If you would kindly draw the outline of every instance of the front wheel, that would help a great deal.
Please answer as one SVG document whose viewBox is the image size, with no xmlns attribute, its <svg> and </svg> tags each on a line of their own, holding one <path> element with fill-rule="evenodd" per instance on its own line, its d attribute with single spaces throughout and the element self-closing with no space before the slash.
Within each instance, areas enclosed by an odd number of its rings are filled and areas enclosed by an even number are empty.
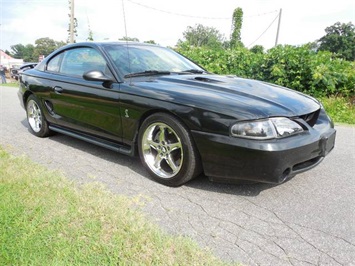
<svg viewBox="0 0 355 266">
<path fill-rule="evenodd" d="M 201 172 L 201 165 L 200 158 L 193 141 L 187 129 L 173 116 L 163 113 L 158 113 L 150 116 L 143 122 L 139 132 L 139 143 L 138 145 L 140 157 L 143 164 L 157 182 L 170 186 L 180 186 L 193 178 Z"/>
<path fill-rule="evenodd" d="M 39 137 L 46 137 L 50 135 L 50 132 L 48 124 L 43 114 L 39 101 L 34 95 L 30 95 L 27 100 L 26 106 L 27 120 L 30 127 L 29 128 L 31 133 Z"/>
</svg>

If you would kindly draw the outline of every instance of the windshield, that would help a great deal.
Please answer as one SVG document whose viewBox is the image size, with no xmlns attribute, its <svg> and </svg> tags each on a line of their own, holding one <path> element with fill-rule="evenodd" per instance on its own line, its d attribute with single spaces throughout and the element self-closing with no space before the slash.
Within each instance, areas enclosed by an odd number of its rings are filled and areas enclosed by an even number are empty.
<svg viewBox="0 0 355 266">
<path fill-rule="evenodd" d="M 154 71 L 161 72 L 182 72 L 188 70 L 204 71 L 202 68 L 170 49 L 157 46 L 137 45 L 128 44 L 127 46 L 123 45 L 111 45 L 106 47 L 106 50 L 117 68 L 125 76 L 128 74 Z"/>
</svg>

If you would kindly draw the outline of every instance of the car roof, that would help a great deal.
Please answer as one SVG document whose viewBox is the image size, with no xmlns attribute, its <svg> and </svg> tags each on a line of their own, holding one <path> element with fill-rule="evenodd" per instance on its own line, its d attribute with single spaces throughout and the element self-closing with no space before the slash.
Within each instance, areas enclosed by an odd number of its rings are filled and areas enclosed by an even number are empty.
<svg viewBox="0 0 355 266">
<path fill-rule="evenodd" d="M 88 42 L 81 42 L 70 44 L 68 44 L 59 48 L 55 50 L 45 58 L 42 62 L 47 60 L 47 58 L 49 58 L 56 54 L 57 54 L 65 50 L 77 47 L 88 47 L 97 48 L 101 47 L 118 45 L 121 46 L 142 46 L 163 47 L 158 45 L 147 43 L 136 42 L 128 41 L 118 41 L 110 42 L 106 41 L 98 42 L 94 41 L 90 41 Z"/>
<path fill-rule="evenodd" d="M 87 46 L 96 47 L 102 47 L 106 46 L 119 45 L 124 46 L 122 45 L 133 46 L 131 45 L 138 46 L 158 46 L 159 48 L 159 45 L 147 43 L 138 42 L 130 41 L 104 41 L 98 42 L 91 41 L 87 42 L 80 42 L 66 45 L 58 49 L 65 49 L 73 47 Z"/>
</svg>

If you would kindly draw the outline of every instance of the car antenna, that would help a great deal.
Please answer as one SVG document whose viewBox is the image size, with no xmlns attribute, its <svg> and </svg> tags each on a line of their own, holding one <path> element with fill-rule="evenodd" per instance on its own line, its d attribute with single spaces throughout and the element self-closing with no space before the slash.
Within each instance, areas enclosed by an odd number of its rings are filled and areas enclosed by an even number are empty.
<svg viewBox="0 0 355 266">
<path fill-rule="evenodd" d="M 128 67 L 130 74 L 131 72 L 131 67 L 130 54 L 128 44 L 128 38 L 127 29 L 126 18 L 125 11 L 124 0 L 122 0 L 122 5 L 123 15 L 125 31 L 126 46 L 128 62 Z M 130 76 L 129 84 L 131 85 L 131 83 L 132 77 Z"/>
</svg>

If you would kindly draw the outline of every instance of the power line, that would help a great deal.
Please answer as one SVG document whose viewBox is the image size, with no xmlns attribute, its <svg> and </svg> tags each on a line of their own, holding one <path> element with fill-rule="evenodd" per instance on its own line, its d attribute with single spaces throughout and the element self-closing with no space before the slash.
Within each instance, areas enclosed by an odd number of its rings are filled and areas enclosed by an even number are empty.
<svg viewBox="0 0 355 266">
<path fill-rule="evenodd" d="M 278 10 L 274 10 L 272 11 L 263 13 L 259 14 L 258 14 L 247 16 L 244 18 L 249 18 L 261 16 L 272 14 L 278 12 Z"/>
<path fill-rule="evenodd" d="M 131 3 L 145 8 L 150 9 L 155 11 L 164 13 L 177 16 L 192 18 L 200 19 L 215 20 L 230 20 L 233 18 L 231 17 L 213 17 L 195 16 L 186 14 L 178 13 L 166 10 L 159 9 L 154 7 L 150 6 L 140 3 L 130 0 L 126 0 Z M 277 12 L 277 10 L 273 10 L 275 11 L 266 12 L 266 13 L 257 14 L 245 17 L 245 18 L 249 18 L 258 16 L 262 16 Z"/>
<path fill-rule="evenodd" d="M 279 16 L 279 13 L 273 20 L 270 24 L 266 29 L 266 31 L 265 29 L 258 38 L 248 45 L 246 46 L 249 47 L 252 45 L 262 37 L 269 29 Z"/>
<path fill-rule="evenodd" d="M 133 4 L 141 6 L 148 9 L 154 10 L 160 12 L 169 14 L 179 16 L 193 18 L 203 19 L 224 20 L 230 20 L 231 18 L 232 17 L 225 18 L 227 17 L 221 17 L 217 18 L 211 17 L 205 17 L 189 15 L 185 14 L 177 13 L 165 10 L 155 8 L 155 7 L 148 6 L 131 0 L 126 0 L 129 2 Z"/>
<path fill-rule="evenodd" d="M 154 7 L 143 4 L 135 1 L 129 0 L 127 0 L 127 2 L 152 10 L 159 12 L 177 16 L 192 18 L 200 19 L 215 20 L 230 20 L 233 18 L 231 17 L 211 17 L 195 16 L 186 14 L 178 13 L 166 10 L 159 9 Z M 257 14 L 244 17 L 244 19 L 252 18 L 255 17 L 259 17 L 271 14 L 278 12 L 278 10 L 273 10 L 273 11 L 262 13 Z M 266 29 L 257 39 L 247 46 L 248 47 L 255 43 L 257 41 L 265 34 L 280 15 L 279 13 L 273 20 L 269 26 Z"/>
</svg>

